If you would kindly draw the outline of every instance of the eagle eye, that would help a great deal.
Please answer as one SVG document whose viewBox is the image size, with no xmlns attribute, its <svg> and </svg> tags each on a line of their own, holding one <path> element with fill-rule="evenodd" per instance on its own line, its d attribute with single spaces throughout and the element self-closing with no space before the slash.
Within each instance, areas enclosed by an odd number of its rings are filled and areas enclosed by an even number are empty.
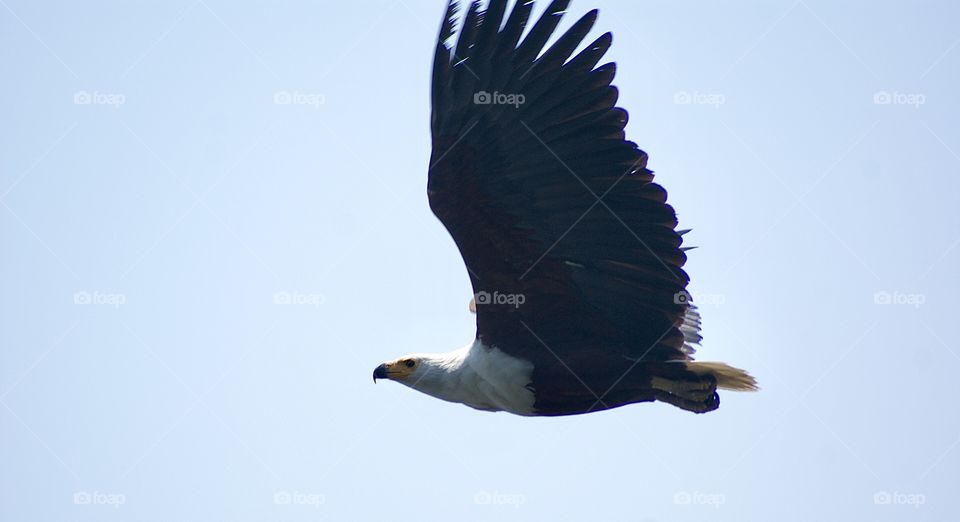
<svg viewBox="0 0 960 522">
<path fill-rule="evenodd" d="M 408 368 L 413 368 L 415 365 L 415 361 L 411 359 L 409 359 L 403 362 L 403 364 Z"/>
</svg>

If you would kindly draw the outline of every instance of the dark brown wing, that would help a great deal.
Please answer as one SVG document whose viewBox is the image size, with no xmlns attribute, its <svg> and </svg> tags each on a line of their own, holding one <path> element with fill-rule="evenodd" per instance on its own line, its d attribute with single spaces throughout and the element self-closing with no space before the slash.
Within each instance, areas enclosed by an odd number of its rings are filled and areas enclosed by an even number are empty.
<svg viewBox="0 0 960 522">
<path fill-rule="evenodd" d="M 607 32 L 570 58 L 598 18 L 595 10 L 583 16 L 545 52 L 541 52 L 567 7 L 568 0 L 554 0 L 521 42 L 520 37 L 529 18 L 533 2 L 517 1 L 505 23 L 506 0 L 492 0 L 484 12 L 476 1 L 470 5 L 455 48 L 446 47 L 454 32 L 457 6 L 449 5 L 436 50 L 432 92 L 432 152 L 428 188 L 430 207 L 452 235 L 464 258 L 477 299 L 478 337 L 487 344 L 532 361 L 570 361 L 580 366 L 611 357 L 660 361 L 687 359 L 691 351 L 681 330 L 687 310 L 685 260 L 674 210 L 666 202 L 666 193 L 646 167 L 646 154 L 623 136 L 628 112 L 616 106 L 618 91 L 613 85 L 615 63 L 596 66 L 611 44 L 612 36 Z M 697 341 L 695 330 L 686 327 L 687 342 Z"/>
</svg>

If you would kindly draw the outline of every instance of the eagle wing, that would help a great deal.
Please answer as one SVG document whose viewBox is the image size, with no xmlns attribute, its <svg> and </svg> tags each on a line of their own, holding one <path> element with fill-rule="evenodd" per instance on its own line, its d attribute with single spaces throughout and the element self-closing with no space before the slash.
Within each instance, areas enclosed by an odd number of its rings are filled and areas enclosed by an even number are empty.
<svg viewBox="0 0 960 522">
<path fill-rule="evenodd" d="M 528 360 L 586 361 L 612 357 L 655 362 L 689 359 L 700 322 L 685 291 L 689 276 L 681 269 L 686 259 L 675 213 L 647 166 L 647 155 L 623 135 L 628 112 L 616 106 L 619 91 L 612 84 L 616 69 L 614 62 L 597 66 L 613 40 L 607 32 L 572 56 L 594 24 L 598 11 L 589 11 L 542 53 L 567 7 L 568 0 L 554 0 L 521 41 L 534 2 L 518 0 L 507 17 L 507 0 L 491 0 L 484 11 L 476 1 L 470 4 L 455 45 L 447 46 L 455 31 L 457 3 L 449 3 L 436 49 L 432 86 L 432 148 L 428 185 L 429 205 L 457 243 L 469 273 L 477 304 L 477 337 L 487 345 Z"/>
</svg>

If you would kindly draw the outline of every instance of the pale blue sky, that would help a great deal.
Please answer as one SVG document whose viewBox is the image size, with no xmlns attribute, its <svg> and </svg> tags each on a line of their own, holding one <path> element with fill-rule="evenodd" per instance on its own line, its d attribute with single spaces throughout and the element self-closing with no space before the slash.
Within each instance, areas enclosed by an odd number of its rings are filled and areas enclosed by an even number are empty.
<svg viewBox="0 0 960 522">
<path fill-rule="evenodd" d="M 687 266 L 704 318 L 702 357 L 751 369 L 764 389 L 756 395 L 724 393 L 720 410 L 701 417 L 656 403 L 582 416 L 541 420 L 477 412 L 369 378 L 375 364 L 407 352 L 449 350 L 471 341 L 470 286 L 455 246 L 427 208 L 424 186 L 429 151 L 427 83 L 443 0 L 235 3 L 220 0 L 92 3 L 1 0 L 0 10 L 0 235 L 5 253 L 0 265 L 0 520 L 484 520 L 597 519 L 647 521 L 951 520 L 960 514 L 954 488 L 960 480 L 960 414 L 956 405 L 960 352 L 952 327 L 958 291 L 960 160 L 960 10 L 954 2 L 778 1 L 696 2 L 579 0 L 571 6 L 575 16 L 599 6 L 598 34 L 612 30 L 622 105 L 632 113 L 627 135 L 646 150 L 696 249 Z"/>
</svg>

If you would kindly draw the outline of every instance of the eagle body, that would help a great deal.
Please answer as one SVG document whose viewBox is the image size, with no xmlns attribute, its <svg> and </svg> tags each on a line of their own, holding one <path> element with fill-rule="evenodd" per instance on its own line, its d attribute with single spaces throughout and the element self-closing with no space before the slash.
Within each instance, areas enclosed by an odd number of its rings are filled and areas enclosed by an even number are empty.
<svg viewBox="0 0 960 522">
<path fill-rule="evenodd" d="M 484 9 L 480 1 L 472 1 L 462 17 L 455 1 L 448 4 L 435 51 L 431 95 L 432 151 L 426 188 L 430 206 L 461 252 L 473 290 L 477 329 L 473 342 L 465 348 L 442 354 L 412 354 L 379 365 L 373 379 L 387 378 L 441 399 L 488 411 L 504 411 L 528 417 L 583 414 L 641 402 L 663 402 L 699 414 L 719 408 L 717 389 L 756 390 L 756 382 L 747 372 L 722 363 L 693 361 L 700 340 L 700 316 L 687 290 L 686 250 L 675 212 L 663 187 L 654 181 L 647 154 L 626 137 L 627 111 L 617 106 L 616 63 L 598 65 L 613 41 L 609 32 L 583 45 L 599 14 L 591 10 L 552 40 L 570 0 L 553 0 L 535 23 L 530 23 L 533 0 L 516 0 L 508 13 L 508 0 L 489 0 Z"/>
</svg>

